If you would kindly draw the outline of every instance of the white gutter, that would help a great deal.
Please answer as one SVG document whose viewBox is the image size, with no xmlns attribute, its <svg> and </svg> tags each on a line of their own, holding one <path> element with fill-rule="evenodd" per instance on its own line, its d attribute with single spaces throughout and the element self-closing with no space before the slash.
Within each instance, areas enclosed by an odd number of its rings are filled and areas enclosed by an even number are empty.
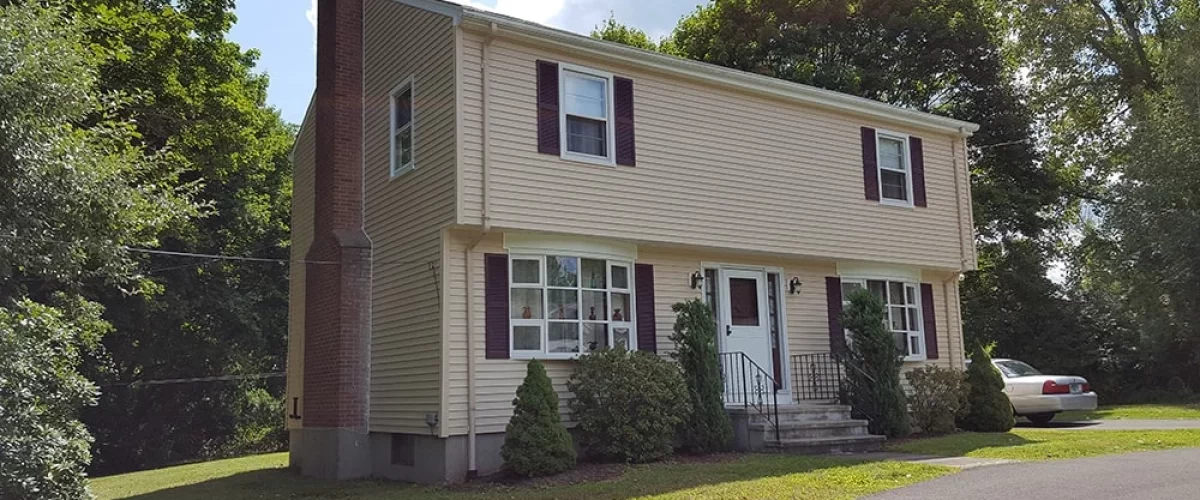
<svg viewBox="0 0 1200 500">
<path fill-rule="evenodd" d="M 489 214 L 490 198 L 489 179 L 490 145 L 489 131 L 490 125 L 490 48 L 498 27 L 493 23 L 483 43 L 481 57 L 481 136 L 482 156 L 481 167 L 482 198 L 481 221 L 482 231 L 475 240 L 464 252 L 468 290 L 478 290 L 473 269 L 473 257 L 478 246 L 491 230 L 491 223 Z M 468 294 L 467 301 L 467 322 L 468 326 L 467 345 L 468 440 L 468 478 L 477 477 L 477 438 L 476 421 L 477 409 L 475 355 L 475 344 L 473 336 L 477 329 L 475 315 L 474 298 Z"/>
<path fill-rule="evenodd" d="M 494 35 L 549 47 L 575 55 L 588 56 L 635 67 L 684 76 L 703 82 L 770 97 L 794 101 L 831 110 L 849 112 L 884 121 L 959 136 L 969 136 L 980 128 L 976 124 L 892 105 L 886 103 L 756 74 L 640 49 L 597 39 L 489 12 L 462 7 L 463 27 L 488 30 Z M 503 29 L 497 33 L 496 26 Z"/>
</svg>

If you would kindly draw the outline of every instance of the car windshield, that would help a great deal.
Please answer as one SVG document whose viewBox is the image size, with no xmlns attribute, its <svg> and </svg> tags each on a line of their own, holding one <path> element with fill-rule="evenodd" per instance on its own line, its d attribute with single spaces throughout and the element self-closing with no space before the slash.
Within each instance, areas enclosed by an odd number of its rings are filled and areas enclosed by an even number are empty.
<svg viewBox="0 0 1200 500">
<path fill-rule="evenodd" d="M 1042 375 L 1039 371 L 1031 366 L 1021 361 L 1009 360 L 995 361 L 995 363 L 1006 377 L 1020 377 Z"/>
</svg>

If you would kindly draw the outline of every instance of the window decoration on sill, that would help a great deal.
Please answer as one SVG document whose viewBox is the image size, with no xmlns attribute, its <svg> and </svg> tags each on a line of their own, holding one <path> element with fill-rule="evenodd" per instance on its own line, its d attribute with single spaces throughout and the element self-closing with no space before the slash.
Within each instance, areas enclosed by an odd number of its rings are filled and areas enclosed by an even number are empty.
<svg viewBox="0 0 1200 500">
<path fill-rule="evenodd" d="M 510 259 L 511 349 L 514 354 L 529 356 L 570 357 L 610 346 L 623 345 L 630 349 L 636 349 L 629 311 L 632 297 L 631 268 L 629 263 L 568 256 L 514 256 Z"/>
</svg>

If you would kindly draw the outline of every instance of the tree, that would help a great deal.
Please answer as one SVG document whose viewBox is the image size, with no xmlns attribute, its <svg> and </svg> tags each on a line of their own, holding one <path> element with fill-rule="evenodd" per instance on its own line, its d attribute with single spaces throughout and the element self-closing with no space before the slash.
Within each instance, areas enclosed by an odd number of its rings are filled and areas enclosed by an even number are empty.
<svg viewBox="0 0 1200 500">
<path fill-rule="evenodd" d="M 716 337 L 716 326 L 712 309 L 701 300 L 694 299 L 674 304 L 671 308 L 677 315 L 671 340 L 675 342 L 677 348 L 671 355 L 681 366 L 691 403 L 692 411 L 680 429 L 683 448 L 694 453 L 708 453 L 727 450 L 730 446 L 733 438 L 732 425 L 724 404 L 722 375 L 720 370 Z"/>
<path fill-rule="evenodd" d="M 652 41 L 644 31 L 626 26 L 617 22 L 614 17 L 610 16 L 602 25 L 598 26 L 591 32 L 590 36 L 594 38 L 615 42 L 645 50 L 656 51 L 660 50 L 659 45 Z"/>
<path fill-rule="evenodd" d="M 199 185 L 196 198 L 205 205 L 204 215 L 146 238 L 171 251 L 288 259 L 291 182 L 290 151 L 294 130 L 266 105 L 267 77 L 253 72 L 258 53 L 244 50 L 225 38 L 234 20 L 232 0 L 69 0 L 66 7 L 84 22 L 85 42 L 98 59 L 99 88 L 135 96 L 117 115 L 134 123 L 138 144 L 183 168 L 178 179 L 162 183 L 166 186 Z M 254 263 L 155 255 L 136 258 L 136 267 L 142 278 L 136 293 L 100 286 L 89 287 L 84 293 L 106 306 L 105 318 L 116 328 L 104 338 L 102 353 L 87 359 L 84 371 L 102 384 L 121 384 L 135 381 L 283 371 L 286 349 L 287 265 Z M 279 449 L 286 443 L 282 414 L 282 380 L 108 388 L 83 418 L 96 435 L 94 473 L 112 473 L 213 456 Z M 262 413 L 275 411 L 272 429 L 264 432 Z M 269 405 L 262 397 L 264 391 L 277 400 Z"/>
<path fill-rule="evenodd" d="M 1004 393 L 1005 384 L 999 371 L 993 364 L 986 348 L 977 344 L 972 353 L 971 362 L 967 370 L 968 397 L 967 405 L 968 411 L 959 424 L 962 429 L 979 432 L 1006 432 L 1012 429 L 1015 424 L 1013 407 Z"/>
<path fill-rule="evenodd" d="M 505 462 L 514 472 L 527 477 L 550 475 L 565 471 L 575 466 L 576 454 L 572 438 L 560 421 L 559 399 L 541 362 L 532 359 L 528 364 L 526 377 L 517 390 L 517 396 L 513 401 L 514 413 L 506 429 L 505 441 L 500 452 Z"/>
<path fill-rule="evenodd" d="M 845 366 L 846 388 L 854 414 L 868 420 L 870 433 L 899 437 L 909 434 L 909 425 L 906 398 L 899 378 L 904 358 L 897 347 L 893 333 L 885 326 L 885 309 L 882 301 L 870 291 L 857 290 L 849 296 L 850 303 L 842 314 L 842 323 L 849 333 L 849 342 L 846 350 L 841 356 L 841 362 Z"/>
<path fill-rule="evenodd" d="M 126 99 L 118 94 L 98 92 L 95 61 L 84 43 L 79 23 L 54 7 L 0 4 L 0 86 L 0 355 L 4 360 L 0 378 L 0 497 L 20 499 L 89 499 L 84 471 L 90 459 L 88 432 L 79 421 L 80 410 L 95 402 L 96 387 L 76 369 L 110 327 L 100 319 L 101 307 L 84 299 L 79 293 L 89 287 L 139 287 L 131 272 L 135 264 L 127 247 L 154 245 L 158 234 L 195 214 L 188 183 L 180 183 L 170 158 L 138 148 L 132 122 L 117 118 Z"/>
</svg>

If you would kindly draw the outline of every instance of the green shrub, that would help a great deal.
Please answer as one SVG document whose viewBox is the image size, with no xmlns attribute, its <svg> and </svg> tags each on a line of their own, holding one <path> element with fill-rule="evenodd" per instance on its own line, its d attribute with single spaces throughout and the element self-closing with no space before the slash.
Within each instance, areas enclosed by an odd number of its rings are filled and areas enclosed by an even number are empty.
<svg viewBox="0 0 1200 500">
<path fill-rule="evenodd" d="M 843 312 L 841 321 L 851 336 L 845 353 L 840 358 L 845 367 L 847 394 L 855 416 L 868 419 L 870 432 L 891 437 L 904 436 L 909 433 L 909 426 L 905 395 L 900 382 L 902 359 L 893 336 L 884 324 L 884 305 L 876 296 L 865 290 L 857 290 L 850 295 L 850 304 Z"/>
<path fill-rule="evenodd" d="M 581 357 L 568 385 L 576 397 L 568 403 L 575 419 L 581 443 L 588 452 L 601 459 L 620 462 L 644 463 L 660 459 L 672 454 L 674 436 L 690 411 L 687 391 L 680 371 L 676 365 L 653 354 L 642 352 L 631 352 L 618 348 L 599 350 Z"/>
<path fill-rule="evenodd" d="M 677 317 L 672 338 L 676 345 L 676 350 L 672 355 L 681 367 L 692 409 L 680 432 L 680 440 L 684 449 L 693 453 L 709 453 L 729 449 L 733 438 L 732 424 L 724 405 L 722 394 L 723 390 L 716 338 L 716 327 L 710 306 L 697 299 L 674 304 L 672 308 Z"/>
<path fill-rule="evenodd" d="M 906 374 L 911 390 L 910 396 L 908 400 L 912 423 L 923 432 L 929 434 L 943 434 L 955 431 L 956 416 L 967 406 L 967 387 L 963 371 L 930 365 L 910 371 Z"/>
<path fill-rule="evenodd" d="M 523 382 L 517 389 L 517 396 L 513 401 L 514 413 L 506 429 L 506 437 L 500 453 L 506 464 L 516 473 L 528 477 L 550 475 L 571 469 L 577 460 L 572 438 L 561 422 L 559 411 L 559 399 L 541 362 L 533 360 L 528 363 L 527 374 Z"/>
<path fill-rule="evenodd" d="M 977 346 L 972 354 L 971 363 L 968 368 L 966 379 L 969 387 L 968 400 L 968 411 L 958 424 L 964 429 L 979 432 L 1007 432 L 1015 426 L 1015 419 L 1012 406 L 1004 392 L 1004 381 L 999 371 L 992 363 L 990 356 L 985 348 Z"/>
</svg>

